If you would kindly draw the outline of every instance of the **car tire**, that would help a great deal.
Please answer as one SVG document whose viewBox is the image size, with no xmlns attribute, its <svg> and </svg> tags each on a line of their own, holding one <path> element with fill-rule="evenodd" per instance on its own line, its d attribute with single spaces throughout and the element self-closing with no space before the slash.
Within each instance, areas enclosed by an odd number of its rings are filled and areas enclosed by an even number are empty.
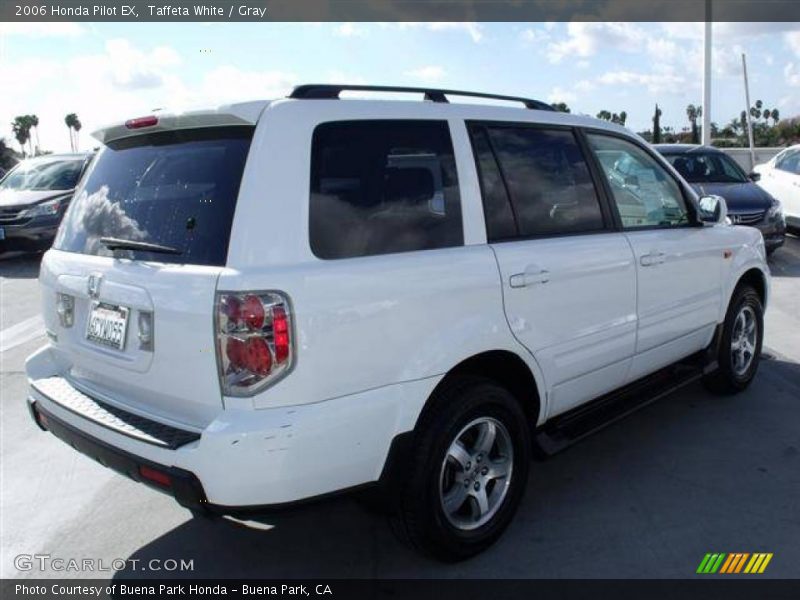
<svg viewBox="0 0 800 600">
<path fill-rule="evenodd" d="M 737 393 L 747 388 L 755 376 L 759 365 L 763 339 L 763 308 L 760 296 L 754 288 L 748 285 L 741 285 L 734 291 L 724 322 L 717 354 L 718 368 L 704 378 L 704 382 L 711 391 L 723 394 Z"/>
<path fill-rule="evenodd" d="M 497 540 L 512 520 L 526 488 L 530 459 L 530 437 L 528 421 L 517 399 L 504 388 L 487 379 L 474 377 L 458 377 L 450 380 L 435 391 L 415 430 L 413 447 L 409 454 L 410 470 L 404 483 L 398 486 L 398 505 L 391 519 L 393 529 L 400 539 L 419 551 L 447 562 L 463 560 L 483 551 Z"/>
</svg>

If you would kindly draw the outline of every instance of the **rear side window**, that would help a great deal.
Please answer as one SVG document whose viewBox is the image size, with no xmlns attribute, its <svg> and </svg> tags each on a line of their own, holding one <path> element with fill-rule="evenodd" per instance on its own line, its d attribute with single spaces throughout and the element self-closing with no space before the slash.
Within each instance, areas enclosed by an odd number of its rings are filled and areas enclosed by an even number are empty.
<svg viewBox="0 0 800 600">
<path fill-rule="evenodd" d="M 319 125 L 314 132 L 312 148 L 310 211 L 310 242 L 313 253 L 323 259 L 346 258 L 458 246 L 463 244 L 463 231 L 457 173 L 448 126 L 445 121 L 408 121 L 407 120 L 334 122 Z"/>
<path fill-rule="evenodd" d="M 599 199 L 594 186 L 588 166 L 573 132 L 569 130 L 509 125 L 488 125 L 485 129 L 489 144 L 499 167 L 499 172 L 505 184 L 504 190 L 498 186 L 487 156 L 481 157 L 479 139 L 473 129 L 473 141 L 478 151 L 478 162 L 486 206 L 488 201 L 487 216 L 490 240 L 508 236 L 495 236 L 495 227 L 498 232 L 508 231 L 507 218 L 500 211 L 503 190 L 510 198 L 512 211 L 516 219 L 519 237 L 530 237 L 598 231 L 605 227 Z"/>
<path fill-rule="evenodd" d="M 233 216 L 244 166 L 253 132 L 252 127 L 235 127 L 164 132 L 127 138 L 110 144 L 100 152 L 71 205 L 58 232 L 54 245 L 59 250 L 100 256 L 119 256 L 139 260 L 187 264 L 221 266 L 225 265 Z M 175 254 L 136 250 L 109 250 L 100 240 L 105 237 L 160 245 L 175 249 Z"/>
</svg>

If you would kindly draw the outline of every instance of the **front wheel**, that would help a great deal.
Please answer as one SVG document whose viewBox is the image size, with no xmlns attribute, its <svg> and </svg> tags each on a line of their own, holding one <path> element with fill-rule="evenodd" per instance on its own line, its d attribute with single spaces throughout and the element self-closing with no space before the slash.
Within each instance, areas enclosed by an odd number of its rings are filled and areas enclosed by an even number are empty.
<svg viewBox="0 0 800 600">
<path fill-rule="evenodd" d="M 759 365 L 763 339 L 763 308 L 760 297 L 753 287 L 745 285 L 736 289 L 731 300 L 723 327 L 717 358 L 719 368 L 704 379 L 708 388 L 717 393 L 736 393 L 747 388 L 755 376 Z"/>
<path fill-rule="evenodd" d="M 530 452 L 528 423 L 517 399 L 504 388 L 488 380 L 470 377 L 453 380 L 437 391 L 416 429 L 408 479 L 401 488 L 400 506 L 393 520 L 394 529 L 401 539 L 417 549 L 446 561 L 462 560 L 483 551 L 496 541 L 513 518 L 527 483 Z"/>
</svg>

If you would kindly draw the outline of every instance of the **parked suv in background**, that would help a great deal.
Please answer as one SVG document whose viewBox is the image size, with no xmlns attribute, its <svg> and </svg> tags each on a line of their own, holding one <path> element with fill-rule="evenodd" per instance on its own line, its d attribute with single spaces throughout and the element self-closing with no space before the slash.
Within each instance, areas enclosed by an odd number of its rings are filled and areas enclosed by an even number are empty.
<svg viewBox="0 0 800 600">
<path fill-rule="evenodd" d="M 44 250 L 50 247 L 62 218 L 71 199 L 74 190 L 89 162 L 91 154 L 76 154 L 48 155 L 21 161 L 0 180 L 0 251 L 11 250 Z"/>
<path fill-rule="evenodd" d="M 795 234 L 800 235 L 800 145 L 794 145 L 782 151 L 772 159 L 763 165 L 757 165 L 753 171 L 759 176 L 758 185 L 775 197 L 783 204 L 787 225 Z"/>
<path fill-rule="evenodd" d="M 750 384 L 758 368 L 769 282 L 763 239 L 757 230 L 727 225 L 724 199 L 697 196 L 664 159 L 626 129 L 594 119 L 555 112 L 536 100 L 518 99 L 527 109 L 448 103 L 448 97 L 470 93 L 390 88 L 424 93 L 427 102 L 337 99 L 343 89 L 386 91 L 385 87 L 299 86 L 288 99 L 232 105 L 209 111 L 131 119 L 95 133 L 102 145 L 40 270 L 48 343 L 26 361 L 32 415 L 38 424 L 100 462 L 167 493 L 200 515 L 268 510 L 346 490 L 371 491 L 382 500 L 403 540 L 448 561 L 477 554 L 498 538 L 516 511 L 526 485 L 532 446 L 552 453 L 667 389 L 702 376 L 715 391 L 736 392 Z M 612 153 L 638 171 L 638 186 L 617 177 L 605 159 Z"/>
<path fill-rule="evenodd" d="M 784 244 L 786 227 L 782 204 L 769 193 L 754 183 L 761 178 L 757 173 L 752 173 L 748 176 L 735 161 L 718 148 L 685 144 L 663 144 L 654 146 L 694 188 L 700 194 L 715 194 L 725 198 L 728 210 L 728 216 L 733 224 L 749 225 L 758 228 L 762 233 L 768 254 L 772 253 Z"/>
</svg>

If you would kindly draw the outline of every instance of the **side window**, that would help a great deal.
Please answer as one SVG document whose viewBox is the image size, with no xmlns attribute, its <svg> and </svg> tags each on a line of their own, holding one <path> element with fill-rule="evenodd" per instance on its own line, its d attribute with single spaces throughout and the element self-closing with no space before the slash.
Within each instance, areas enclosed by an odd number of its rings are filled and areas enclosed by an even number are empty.
<svg viewBox="0 0 800 600">
<path fill-rule="evenodd" d="M 645 227 L 669 227 L 687 225 L 689 221 L 686 205 L 679 185 L 668 172 L 651 156 L 636 144 L 619 138 L 598 134 L 587 134 L 589 142 L 596 155 L 609 184 L 624 228 L 629 229 Z"/>
<path fill-rule="evenodd" d="M 483 126 L 470 126 L 470 134 L 479 174 L 487 233 L 487 238 L 489 242 L 511 239 L 517 236 L 517 229 L 515 219 L 506 188 L 491 147 L 486 130 Z"/>
<path fill-rule="evenodd" d="M 504 190 L 510 197 L 512 211 L 516 221 L 519 236 L 528 237 L 599 231 L 605 227 L 598 197 L 587 165 L 573 132 L 569 130 L 553 129 L 525 126 L 490 125 L 485 128 L 489 143 L 499 166 L 499 172 L 505 184 Z M 490 169 L 487 173 L 479 152 L 479 163 L 485 198 L 483 202 L 491 204 L 492 200 L 486 192 L 498 189 Z"/>
<path fill-rule="evenodd" d="M 457 173 L 447 122 L 393 120 L 333 122 L 319 125 L 314 132 L 312 145 L 310 210 L 310 242 L 313 253 L 324 260 L 457 246 L 464 244 Z"/>
<path fill-rule="evenodd" d="M 800 174 L 800 151 L 788 151 L 776 161 L 776 168 L 785 171 L 796 174 Z"/>
</svg>

